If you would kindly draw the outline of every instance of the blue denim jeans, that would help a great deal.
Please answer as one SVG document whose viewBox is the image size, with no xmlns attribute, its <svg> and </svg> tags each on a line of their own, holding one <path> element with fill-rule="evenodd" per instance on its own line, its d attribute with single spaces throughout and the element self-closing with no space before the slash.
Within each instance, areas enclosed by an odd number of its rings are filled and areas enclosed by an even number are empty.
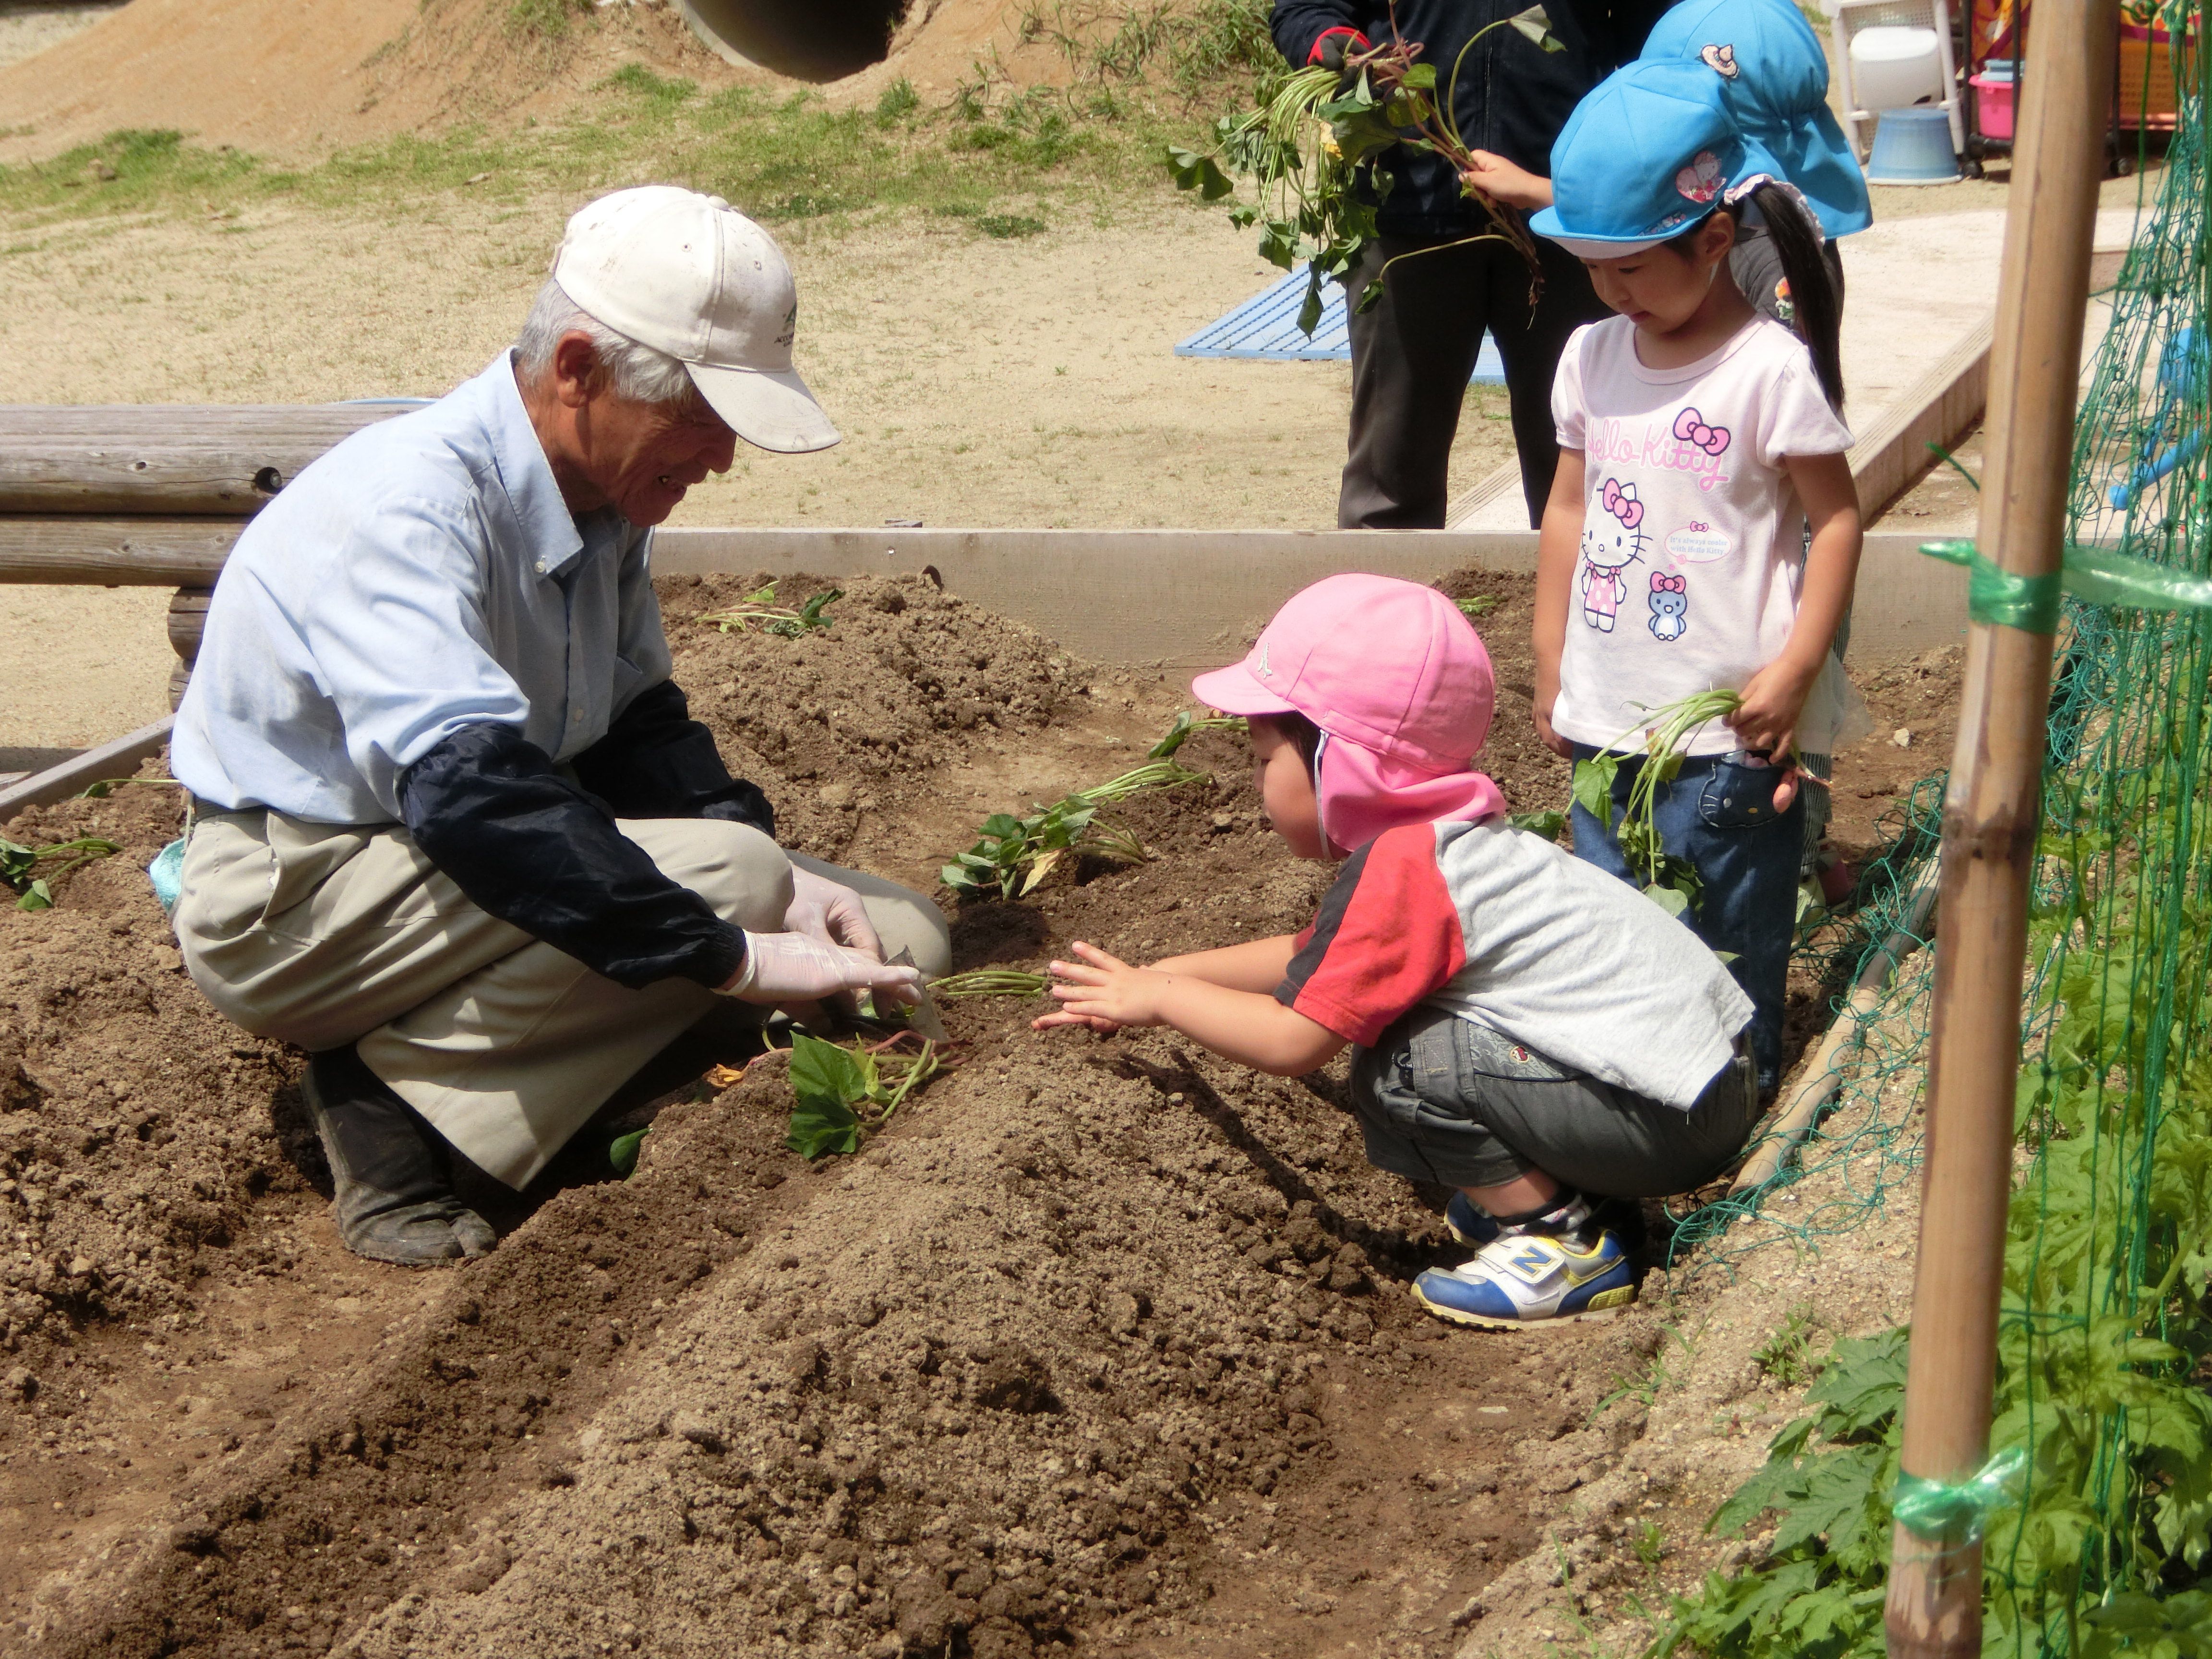
<svg viewBox="0 0 2212 1659">
<path fill-rule="evenodd" d="M 1775 812 L 1771 797 L 1780 774 L 1776 769 L 1747 766 L 1724 755 L 1686 758 L 1675 779 L 1656 791 L 1655 821 L 1666 852 L 1694 866 L 1703 884 L 1702 902 L 1685 920 L 1715 951 L 1734 953 L 1729 969 L 1754 1005 L 1752 1045 L 1762 1097 L 1778 1084 L 1788 968 L 1795 937 L 1797 896 L 1803 849 L 1805 795 L 1802 788 L 1786 811 Z M 1623 757 L 1614 780 L 1613 823 L 1601 826 L 1577 804 L 1571 813 L 1576 855 L 1642 888 L 1642 878 L 1632 876 L 1613 835 L 1643 760 Z M 1586 759 L 1596 750 L 1577 744 L 1575 758 Z"/>
</svg>

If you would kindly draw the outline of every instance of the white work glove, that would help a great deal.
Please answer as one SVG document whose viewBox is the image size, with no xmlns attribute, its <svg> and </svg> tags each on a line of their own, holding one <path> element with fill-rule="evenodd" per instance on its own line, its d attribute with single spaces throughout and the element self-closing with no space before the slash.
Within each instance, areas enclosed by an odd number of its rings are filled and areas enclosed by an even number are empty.
<svg viewBox="0 0 2212 1659">
<path fill-rule="evenodd" d="M 860 951 L 880 960 L 884 953 L 881 940 L 866 914 L 863 902 L 856 891 L 793 864 L 793 897 L 783 921 L 785 931 Z"/>
<path fill-rule="evenodd" d="M 918 968 L 885 963 L 862 951 L 794 932 L 761 933 L 745 932 L 746 964 L 721 990 L 721 994 L 746 1002 L 773 1006 L 815 1001 L 866 988 L 909 1004 L 918 1001 L 922 981 Z"/>
</svg>

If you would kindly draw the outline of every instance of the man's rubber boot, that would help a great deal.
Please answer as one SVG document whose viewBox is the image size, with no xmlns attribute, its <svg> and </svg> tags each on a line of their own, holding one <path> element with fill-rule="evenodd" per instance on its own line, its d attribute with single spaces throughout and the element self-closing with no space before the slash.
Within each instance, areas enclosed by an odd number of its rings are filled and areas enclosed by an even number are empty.
<svg viewBox="0 0 2212 1659">
<path fill-rule="evenodd" d="M 349 1250 L 368 1258 L 404 1265 L 431 1265 L 489 1254 L 498 1242 L 489 1223 L 459 1202 L 452 1188 L 450 1157 L 441 1139 L 347 1047 L 312 1056 L 302 1091 L 331 1171 L 335 1191 L 334 1218 L 341 1240 Z"/>
</svg>

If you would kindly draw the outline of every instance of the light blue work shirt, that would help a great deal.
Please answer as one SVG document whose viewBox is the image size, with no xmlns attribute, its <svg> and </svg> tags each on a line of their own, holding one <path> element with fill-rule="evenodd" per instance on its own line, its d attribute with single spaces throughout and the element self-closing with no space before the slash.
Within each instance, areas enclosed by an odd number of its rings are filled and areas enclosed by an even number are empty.
<svg viewBox="0 0 2212 1659">
<path fill-rule="evenodd" d="M 172 771 L 200 799 L 223 809 L 264 805 L 316 823 L 368 825 L 399 820 L 398 783 L 403 771 L 462 727 L 489 722 L 510 726 L 559 763 L 594 745 L 638 693 L 668 677 L 672 662 L 649 574 L 650 535 L 609 508 L 573 518 L 526 411 L 507 353 L 483 372 L 428 408 L 362 429 L 302 471 L 244 530 L 221 575 L 172 741 Z"/>
</svg>

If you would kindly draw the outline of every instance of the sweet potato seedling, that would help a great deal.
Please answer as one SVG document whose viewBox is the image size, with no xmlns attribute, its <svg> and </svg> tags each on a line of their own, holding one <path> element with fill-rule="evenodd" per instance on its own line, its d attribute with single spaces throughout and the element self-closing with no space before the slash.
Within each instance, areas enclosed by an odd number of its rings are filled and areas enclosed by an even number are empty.
<svg viewBox="0 0 2212 1659">
<path fill-rule="evenodd" d="M 776 604 L 777 581 L 771 580 L 726 611 L 705 614 L 699 618 L 702 623 L 717 626 L 723 633 L 750 631 L 756 627 L 770 635 L 795 638 L 814 630 L 832 628 L 835 619 L 827 614 L 827 606 L 843 596 L 841 589 L 832 588 L 813 595 L 796 610 Z"/>
<path fill-rule="evenodd" d="M 26 911 L 51 908 L 54 901 L 50 882 L 85 863 L 113 854 L 119 850 L 118 844 L 98 837 L 79 837 L 70 841 L 35 848 L 0 837 L 0 880 L 18 895 L 16 908 Z M 64 860 L 40 876 L 32 873 L 41 864 L 52 860 Z"/>
<path fill-rule="evenodd" d="M 885 1127 L 908 1097 L 947 1066 L 939 1044 L 903 1031 L 880 1044 L 846 1047 L 799 1033 L 794 1036 L 789 1067 L 795 1100 L 786 1145 L 810 1161 L 830 1153 L 848 1154 L 856 1151 L 865 1139 Z M 904 1045 L 920 1044 L 912 1054 L 896 1052 Z"/>
<path fill-rule="evenodd" d="M 1437 65 L 1418 61 L 1425 47 L 1398 34 L 1394 21 L 1389 39 L 1346 56 L 1343 72 L 1320 64 L 1285 70 L 1262 89 L 1259 108 L 1217 120 L 1213 150 L 1202 153 L 1170 145 L 1164 160 L 1177 185 L 1213 202 L 1232 195 L 1237 178 L 1251 181 L 1255 198 L 1231 210 L 1232 223 L 1261 227 L 1260 253 L 1285 271 L 1306 264 L 1310 284 L 1297 325 L 1310 336 L 1320 323 L 1326 281 L 1347 279 L 1376 236 L 1376 208 L 1393 185 L 1384 157 L 1397 144 L 1436 153 L 1464 179 L 1475 167 L 1452 110 L 1456 83 L 1469 50 L 1493 29 L 1508 27 L 1547 53 L 1565 51 L 1540 3 L 1479 29 L 1461 51 L 1440 90 Z M 1465 241 L 1503 240 L 1518 251 L 1528 270 L 1532 305 L 1540 284 L 1537 253 L 1529 233 L 1516 210 L 1478 195 L 1463 184 L 1462 189 L 1484 206 L 1491 228 Z M 1380 299 L 1383 282 L 1379 276 L 1367 283 L 1353 303 L 1363 313 Z"/>
<path fill-rule="evenodd" d="M 941 881 L 963 896 L 980 896 L 995 889 L 1000 898 L 1013 899 L 1034 890 L 1070 853 L 1088 854 L 1135 863 L 1150 857 L 1142 843 L 1127 828 L 1100 814 L 1099 809 L 1148 789 L 1176 787 L 1208 775 L 1183 767 L 1170 757 L 1152 760 L 1103 784 L 1073 793 L 1026 817 L 995 813 L 981 825 L 978 842 L 940 870 Z"/>
<path fill-rule="evenodd" d="M 1200 732 L 1218 731 L 1243 732 L 1248 725 L 1243 716 L 1217 715 L 1194 718 L 1188 710 L 1179 710 L 1168 732 L 1148 752 L 1148 759 L 1159 760 L 1172 757 L 1189 738 Z"/>
<path fill-rule="evenodd" d="M 1709 722 L 1734 714 L 1741 705 L 1741 696 L 1732 690 L 1717 689 L 1697 693 L 1655 710 L 1641 739 L 1645 763 L 1638 769 L 1616 835 L 1625 860 L 1644 878 L 1645 896 L 1675 916 L 1694 909 L 1701 899 L 1702 881 L 1692 863 L 1666 852 L 1656 824 L 1656 791 L 1680 774 L 1689 735 Z M 1595 756 L 1575 764 L 1572 785 L 1574 800 L 1601 823 L 1612 823 L 1613 791 L 1621 757 L 1634 751 L 1626 746 L 1636 734 L 1632 729 Z"/>
</svg>

